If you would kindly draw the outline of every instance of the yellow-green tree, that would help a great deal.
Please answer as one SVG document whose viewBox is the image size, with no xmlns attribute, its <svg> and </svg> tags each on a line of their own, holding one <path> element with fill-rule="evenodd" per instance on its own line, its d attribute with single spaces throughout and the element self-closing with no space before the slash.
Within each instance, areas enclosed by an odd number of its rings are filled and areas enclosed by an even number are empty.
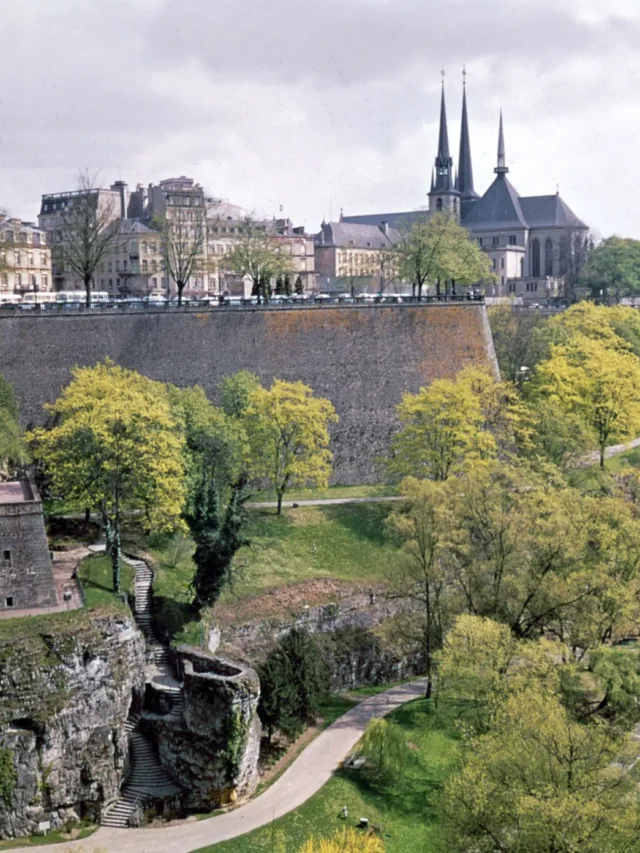
<svg viewBox="0 0 640 853">
<path fill-rule="evenodd" d="M 120 575 L 120 533 L 123 513 L 136 510 L 142 511 L 150 530 L 169 530 L 179 526 L 185 499 L 185 465 L 182 436 L 172 413 L 164 386 L 107 361 L 90 368 L 75 368 L 72 372 L 72 380 L 55 403 L 46 407 L 53 417 L 55 425 L 50 429 L 39 428 L 29 434 L 37 455 L 51 478 L 52 489 L 80 508 L 88 507 L 100 513 L 107 537 L 108 549 L 112 559 L 114 590 L 119 591 Z"/>
<path fill-rule="evenodd" d="M 537 375 L 540 394 L 565 411 L 578 414 L 587 426 L 599 451 L 600 466 L 604 468 L 605 450 L 610 442 L 634 437 L 640 429 L 640 360 L 632 353 L 580 334 L 574 336 L 569 344 L 552 347 L 551 358 L 538 366 Z"/>
<path fill-rule="evenodd" d="M 409 755 L 409 749 L 404 735 L 400 727 L 390 721 L 383 718 L 374 718 L 368 723 L 360 745 L 360 751 L 368 760 L 380 776 L 398 778 L 403 774 Z"/>
<path fill-rule="evenodd" d="M 404 620 L 405 631 L 416 625 L 418 636 L 410 639 L 417 639 L 424 651 L 428 683 L 426 697 L 431 697 L 433 682 L 433 652 L 440 647 L 446 627 L 446 579 L 441 558 L 446 533 L 440 508 L 444 497 L 442 483 L 410 477 L 403 480 L 400 487 L 400 493 L 403 498 L 402 505 L 389 515 L 388 524 L 401 541 L 404 559 L 395 564 L 389 578 L 390 593 L 411 599 L 419 605 L 419 616 L 416 623 L 415 619 Z"/>
<path fill-rule="evenodd" d="M 277 495 L 277 513 L 281 514 L 283 495 L 291 485 L 307 485 L 326 486 L 331 472 L 332 454 L 329 448 L 329 424 L 337 422 L 338 418 L 330 399 L 314 397 L 312 389 L 301 382 L 274 380 L 270 389 L 258 388 L 252 394 L 244 415 L 251 448 L 251 465 L 253 476 L 270 480 Z"/>
<path fill-rule="evenodd" d="M 0 373 L 0 479 L 4 476 L 12 476 L 21 463 L 25 462 L 27 457 L 20 426 L 18 420 L 18 408 L 13 389 Z"/>
<path fill-rule="evenodd" d="M 451 475 L 459 472 L 470 460 L 495 456 L 497 449 L 495 438 L 484 429 L 485 418 L 480 397 L 475 393 L 469 382 L 459 378 L 455 380 L 438 379 L 414 394 L 405 393 L 398 409 L 402 428 L 393 442 L 393 457 L 390 464 L 391 473 L 402 476 L 414 476 L 439 481 L 447 480 Z"/>
<path fill-rule="evenodd" d="M 640 849 L 638 835 L 640 828 L 637 788 L 631 773 L 630 762 L 639 752 L 615 728 L 604 724 L 583 725 L 574 721 L 555 696 L 531 686 L 526 690 L 511 695 L 497 711 L 489 732 L 477 738 L 466 752 L 462 769 L 445 783 L 444 806 L 452 832 L 446 849 L 460 853 L 471 850 L 487 853 L 623 853 Z"/>
<path fill-rule="evenodd" d="M 316 839 L 312 837 L 299 849 L 298 853 L 384 853 L 384 844 L 378 836 L 356 830 L 348 827 L 329 839 Z"/>
</svg>

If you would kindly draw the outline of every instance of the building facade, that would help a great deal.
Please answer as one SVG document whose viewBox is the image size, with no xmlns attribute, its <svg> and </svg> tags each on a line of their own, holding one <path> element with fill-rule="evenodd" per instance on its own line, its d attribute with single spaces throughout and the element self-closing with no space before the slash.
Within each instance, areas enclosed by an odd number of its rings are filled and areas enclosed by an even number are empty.
<svg viewBox="0 0 640 853">
<path fill-rule="evenodd" d="M 495 281 L 487 284 L 485 289 L 488 296 L 518 296 L 525 302 L 551 301 L 561 299 L 564 293 L 564 278 L 571 267 L 576 235 L 586 235 L 588 228 L 559 195 L 521 196 L 507 177 L 503 117 L 500 113 L 497 159 L 495 178 L 482 196 L 475 191 L 466 93 L 466 84 L 463 89 L 461 132 L 457 175 L 450 151 L 444 85 L 441 96 L 438 150 L 432 170 L 427 210 L 342 217 L 342 223 L 375 225 L 403 223 L 408 226 L 417 219 L 443 212 L 454 216 L 468 230 L 491 260 Z"/>
<path fill-rule="evenodd" d="M 380 225 L 341 221 L 336 223 L 323 223 L 314 241 L 315 255 L 315 266 L 318 277 L 318 286 L 324 292 L 348 292 L 354 294 L 358 292 L 382 293 L 395 286 L 397 277 L 397 261 L 392 250 L 400 239 L 400 232 L 383 221 Z"/>
<path fill-rule="evenodd" d="M 52 275 L 51 252 L 45 231 L 31 223 L 0 215 L 0 292 L 14 294 L 48 292 L 52 285 Z"/>
</svg>

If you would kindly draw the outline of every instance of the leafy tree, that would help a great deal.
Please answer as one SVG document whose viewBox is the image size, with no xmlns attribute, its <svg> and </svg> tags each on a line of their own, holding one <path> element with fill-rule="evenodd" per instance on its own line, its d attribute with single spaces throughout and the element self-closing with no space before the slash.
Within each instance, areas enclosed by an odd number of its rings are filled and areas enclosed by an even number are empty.
<svg viewBox="0 0 640 853">
<path fill-rule="evenodd" d="M 592 251 L 584 268 L 584 276 L 594 296 L 598 296 L 602 293 L 605 298 L 612 297 L 618 300 L 624 296 L 633 296 L 640 293 L 640 241 L 616 236 L 612 236 L 604 241 Z"/>
<path fill-rule="evenodd" d="M 512 694 L 497 711 L 490 730 L 476 739 L 466 752 L 461 771 L 445 782 L 444 805 L 452 833 L 447 849 L 461 852 L 471 850 L 487 853 L 621 853 L 640 849 L 638 838 L 639 820 L 636 787 L 630 771 L 630 759 L 639 753 L 614 728 L 603 725 L 583 725 L 574 721 L 557 698 L 532 686 L 524 691 Z"/>
<path fill-rule="evenodd" d="M 426 697 L 431 697 L 433 682 L 433 652 L 441 646 L 446 625 L 447 612 L 445 580 L 440 552 L 445 545 L 445 529 L 439 507 L 443 498 L 442 484 L 427 480 L 420 480 L 410 477 L 402 481 L 400 493 L 404 500 L 400 508 L 389 515 L 388 524 L 400 538 L 406 559 L 393 567 L 393 572 L 390 578 L 391 593 L 412 599 L 420 605 L 421 617 L 419 622 L 420 644 L 424 650 L 428 683 Z"/>
<path fill-rule="evenodd" d="M 637 357 L 623 350 L 610 347 L 594 339 L 576 335 L 568 346 L 552 346 L 551 357 L 538 366 L 537 377 L 541 394 L 564 411 L 579 415 L 588 428 L 599 451 L 600 467 L 604 468 L 605 450 L 610 441 L 627 439 L 636 435 L 640 427 L 640 362 Z"/>
<path fill-rule="evenodd" d="M 530 371 L 548 354 L 548 345 L 543 332 L 547 322 L 538 312 L 515 310 L 508 306 L 500 306 L 489 309 L 489 316 L 494 346 L 502 377 L 517 385 L 523 378 L 521 368 L 526 366 Z"/>
<path fill-rule="evenodd" d="M 498 451 L 494 437 L 483 428 L 485 420 L 480 398 L 465 380 L 437 379 L 416 394 L 405 393 L 398 409 L 400 420 L 403 426 L 393 443 L 393 457 L 390 464 L 391 473 L 402 476 L 416 476 L 441 481 L 458 472 L 472 459 L 491 457 Z"/>
<path fill-rule="evenodd" d="M 75 368 L 72 372 L 72 380 L 55 403 L 46 407 L 56 421 L 51 429 L 35 429 L 29 435 L 36 453 L 50 477 L 53 489 L 78 506 L 99 511 L 106 531 L 108 548 L 112 559 L 114 589 L 118 592 L 120 584 L 120 531 L 124 511 L 142 510 L 150 529 L 161 531 L 178 528 L 185 500 L 183 440 L 171 410 L 164 386 L 114 364 L 108 360 L 91 368 Z"/>
<path fill-rule="evenodd" d="M 294 628 L 282 638 L 263 664 L 257 666 L 261 684 L 261 694 L 258 712 L 263 723 L 267 728 L 270 736 L 277 728 L 289 737 L 293 737 L 308 723 L 313 722 L 318 713 L 319 705 L 328 692 L 329 682 L 328 671 L 315 639 L 304 629 Z"/>
<path fill-rule="evenodd" d="M 13 388 L 0 373 L 0 477 L 3 471 L 7 476 L 11 476 L 27 458 L 26 451 L 22 437 L 22 431 L 18 422 L 18 409 Z"/>
<path fill-rule="evenodd" d="M 434 283 L 440 296 L 442 283 L 451 282 L 454 289 L 456 284 L 471 284 L 492 278 L 489 259 L 481 250 L 475 240 L 450 215 L 439 213 L 428 218 L 420 219 L 404 231 L 398 249 L 400 278 L 411 282 L 413 295 L 421 296 L 426 285 Z"/>
<path fill-rule="evenodd" d="M 397 779 L 403 775 L 409 756 L 409 749 L 404 735 L 401 729 L 392 722 L 382 718 L 370 719 L 359 747 L 361 753 L 366 756 L 380 776 Z"/>
<path fill-rule="evenodd" d="M 288 247 L 278 236 L 270 231 L 267 223 L 257 221 L 247 216 L 239 227 L 239 235 L 232 249 L 223 259 L 225 269 L 229 272 L 249 278 L 252 284 L 252 294 L 258 297 L 258 302 L 268 301 L 271 295 L 271 283 L 276 276 L 283 276 L 293 271 L 291 255 L 287 251 Z"/>
<path fill-rule="evenodd" d="M 530 407 L 530 430 L 526 446 L 520 445 L 520 449 L 530 457 L 546 459 L 565 473 L 579 463 L 592 445 L 592 437 L 588 427 L 578 413 L 560 408 L 551 399 L 539 398 Z"/>
<path fill-rule="evenodd" d="M 277 497 L 277 513 L 281 514 L 283 496 L 288 486 L 310 484 L 326 486 L 330 475 L 332 455 L 329 449 L 329 424 L 338 420 L 334 407 L 328 399 L 314 397 L 312 389 L 300 382 L 274 381 L 270 389 L 258 388 L 252 393 L 245 416 L 251 449 L 252 469 L 254 476 L 268 479 L 275 489 Z"/>
<path fill-rule="evenodd" d="M 252 372 L 241 370 L 232 375 L 223 378 L 217 387 L 221 408 L 227 416 L 237 418 L 242 417 L 249 405 L 251 396 L 256 389 L 260 387 L 260 381 Z"/>
<path fill-rule="evenodd" d="M 248 447 L 246 433 L 240 420 L 213 406 L 200 388 L 180 389 L 169 386 L 169 395 L 176 418 L 183 426 L 186 441 L 189 493 L 185 517 L 196 546 L 193 556 L 196 569 L 191 585 L 194 593 L 194 605 L 197 610 L 213 605 L 226 585 L 232 585 L 233 557 L 238 550 L 249 542 L 246 532 L 248 517 L 244 506 L 249 495 L 246 488 Z"/>
<path fill-rule="evenodd" d="M 352 828 L 346 828 L 329 839 L 319 839 L 311 838 L 299 849 L 298 853 L 384 853 L 384 844 L 378 836 L 368 833 L 359 832 Z"/>
<path fill-rule="evenodd" d="M 53 249 L 61 261 L 83 281 L 86 295 L 86 307 L 90 307 L 92 281 L 101 263 L 119 238 L 119 219 L 116 212 L 114 201 L 101 199 L 94 178 L 87 172 L 81 172 L 78 177 L 78 190 L 69 200 L 68 207 L 60 213 L 57 232 L 61 242 Z"/>
</svg>

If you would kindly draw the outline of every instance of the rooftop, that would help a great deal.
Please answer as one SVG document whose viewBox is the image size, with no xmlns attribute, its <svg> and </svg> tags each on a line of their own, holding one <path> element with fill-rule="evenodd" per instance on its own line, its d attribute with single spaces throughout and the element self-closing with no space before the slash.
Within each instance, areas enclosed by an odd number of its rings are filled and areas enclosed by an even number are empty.
<svg viewBox="0 0 640 853">
<path fill-rule="evenodd" d="M 13 481 L 0 483 L 0 505 L 24 503 L 34 501 L 35 499 L 32 489 L 28 481 Z"/>
</svg>

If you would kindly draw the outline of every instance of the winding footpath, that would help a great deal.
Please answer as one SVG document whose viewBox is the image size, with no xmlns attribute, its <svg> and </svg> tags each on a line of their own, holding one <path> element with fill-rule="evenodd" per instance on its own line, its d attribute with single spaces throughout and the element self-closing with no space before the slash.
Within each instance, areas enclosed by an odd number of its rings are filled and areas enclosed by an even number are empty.
<svg viewBox="0 0 640 853">
<path fill-rule="evenodd" d="M 190 853 L 203 847 L 236 837 L 268 824 L 303 804 L 325 784 L 361 737 L 370 719 L 386 715 L 407 702 L 423 696 L 426 688 L 426 679 L 417 679 L 365 700 L 353 708 L 321 733 L 298 757 L 278 780 L 261 795 L 232 811 L 199 822 L 185 822 L 164 828 L 150 829 L 114 829 L 103 827 L 88 839 L 79 842 L 29 847 L 30 853 L 79 853 L 98 849 L 107 853 Z M 15 847 L 12 853 L 21 853 Z"/>
</svg>

